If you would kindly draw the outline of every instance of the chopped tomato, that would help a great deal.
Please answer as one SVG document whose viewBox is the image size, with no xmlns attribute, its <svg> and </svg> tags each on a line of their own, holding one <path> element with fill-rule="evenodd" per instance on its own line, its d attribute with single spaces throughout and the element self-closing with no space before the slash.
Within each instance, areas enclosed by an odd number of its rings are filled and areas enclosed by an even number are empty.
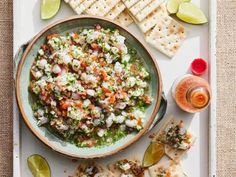
<svg viewBox="0 0 236 177">
<path fill-rule="evenodd" d="M 91 55 L 91 59 L 94 61 L 98 62 L 98 57 L 94 55 Z"/>
<path fill-rule="evenodd" d="M 118 85 L 119 84 L 123 83 L 122 82 L 122 81 L 119 77 L 117 80 Z"/>
<path fill-rule="evenodd" d="M 63 110 L 62 113 L 62 115 L 63 117 L 67 117 L 67 111 Z"/>
<path fill-rule="evenodd" d="M 58 34 L 52 34 L 48 36 L 47 35 L 47 40 L 49 40 L 55 37 L 58 37 L 60 35 Z"/>
<path fill-rule="evenodd" d="M 79 94 L 78 92 L 79 96 L 84 97 L 86 97 L 87 93 L 85 92 L 79 92 Z"/>
<path fill-rule="evenodd" d="M 60 108 L 63 110 L 65 110 L 69 107 L 70 107 L 71 104 L 67 101 L 61 100 L 59 106 L 60 104 Z"/>
<path fill-rule="evenodd" d="M 92 147 L 96 145 L 97 141 L 93 139 L 91 140 L 87 143 L 87 147 Z"/>
<path fill-rule="evenodd" d="M 100 63 L 100 67 L 101 65 L 103 67 L 107 65 L 108 64 L 104 61 L 100 61 L 99 65 Z"/>
<path fill-rule="evenodd" d="M 81 101 L 77 101 L 79 102 L 76 102 L 75 106 L 79 108 L 83 108 L 83 103 Z"/>
<path fill-rule="evenodd" d="M 135 118 L 133 114 L 132 113 L 128 113 L 129 118 L 132 120 Z"/>
<path fill-rule="evenodd" d="M 53 88 L 53 84 L 49 83 L 48 85 L 47 83 L 47 90 L 51 91 Z"/>
<path fill-rule="evenodd" d="M 79 37 L 78 33 L 74 33 L 73 38 L 78 39 Z"/>
<path fill-rule="evenodd" d="M 116 98 L 113 94 L 109 99 L 109 103 L 113 104 L 114 102 L 115 104 Z"/>
<path fill-rule="evenodd" d="M 96 43 L 92 43 L 91 46 L 92 49 L 95 50 L 99 50 L 100 48 L 98 44 Z"/>
<path fill-rule="evenodd" d="M 118 92 L 117 90 L 116 96 L 118 99 L 122 99 L 126 97 L 127 95 L 127 93 L 123 90 L 119 90 Z"/>
<path fill-rule="evenodd" d="M 98 71 L 96 67 L 94 67 L 93 70 L 94 74 L 98 74 Z"/>
<path fill-rule="evenodd" d="M 45 51 L 47 50 L 48 46 L 44 44 L 44 45 L 41 46 L 41 49 Z"/>
<path fill-rule="evenodd" d="M 98 24 L 95 25 L 96 30 L 101 30 L 101 26 Z"/>
<path fill-rule="evenodd" d="M 142 120 L 143 119 L 139 118 L 137 124 L 138 125 L 142 125 Z"/>
<path fill-rule="evenodd" d="M 101 79 L 101 78 L 102 77 L 98 76 L 96 77 L 99 82 Z"/>
<path fill-rule="evenodd" d="M 100 73 L 100 74 L 104 80 L 107 80 L 107 74 L 105 70 L 101 70 Z"/>
<path fill-rule="evenodd" d="M 42 100 L 46 102 L 47 102 L 50 97 L 48 94 L 49 93 L 44 90 L 43 89 L 40 96 L 41 100 Z"/>
<path fill-rule="evenodd" d="M 86 68 L 87 66 L 86 62 L 82 61 L 81 61 L 80 65 L 82 68 Z"/>
<path fill-rule="evenodd" d="M 102 87 L 102 91 L 106 94 L 107 93 L 112 93 L 112 91 L 104 87 Z"/>
<path fill-rule="evenodd" d="M 142 97 L 142 100 L 147 104 L 151 104 L 151 100 L 149 96 L 145 95 Z"/>
<path fill-rule="evenodd" d="M 95 109 L 95 105 L 91 104 L 90 104 L 88 108 L 92 110 Z"/>
</svg>

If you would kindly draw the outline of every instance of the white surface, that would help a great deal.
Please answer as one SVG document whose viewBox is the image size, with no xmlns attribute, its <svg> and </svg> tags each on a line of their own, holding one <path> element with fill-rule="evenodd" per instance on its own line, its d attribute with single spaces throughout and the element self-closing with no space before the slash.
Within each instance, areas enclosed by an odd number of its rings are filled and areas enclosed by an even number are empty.
<svg viewBox="0 0 236 177">
<path fill-rule="evenodd" d="M 213 20 L 210 25 L 200 25 L 198 26 L 183 24 L 186 28 L 188 32 L 187 37 L 183 44 L 174 58 L 170 59 L 150 47 L 151 51 L 157 59 L 161 72 L 163 80 L 163 88 L 168 100 L 168 105 L 167 114 L 164 119 L 165 120 L 169 115 L 173 115 L 184 120 L 198 138 L 194 146 L 184 158 L 182 162 L 183 167 L 189 175 L 191 177 L 205 177 L 215 175 L 215 149 L 214 145 L 215 141 L 215 75 L 216 77 L 215 68 L 215 1 L 211 0 L 213 2 L 210 14 L 214 16 L 209 19 Z M 200 113 L 192 114 L 185 113 L 178 108 L 171 97 L 171 87 L 174 80 L 179 76 L 188 73 L 190 64 L 193 59 L 200 57 L 210 60 L 208 59 L 211 58 L 211 68 L 208 73 L 211 74 L 211 79 L 209 79 L 213 87 L 213 99 L 214 101 L 210 108 L 211 115 L 208 110 Z M 28 156 L 37 153 L 45 157 L 49 162 L 52 172 L 52 177 L 60 177 L 72 175 L 76 167 L 77 163 L 52 151 L 44 145 L 36 138 L 31 133 L 21 120 L 19 125 L 19 118 L 17 112 L 16 104 L 14 102 L 14 172 L 14 176 L 29 177 L 31 175 L 28 169 L 26 160 Z M 48 21 L 44 21 L 40 20 L 40 0 L 14 0 L 14 54 L 20 45 L 30 39 L 45 26 L 57 20 L 74 15 L 73 11 L 64 3 L 56 17 Z M 146 134 L 141 140 L 124 151 L 114 156 L 100 160 L 104 163 L 108 163 L 118 158 L 136 155 L 142 156 L 150 141 Z M 209 1 L 203 0 L 192 0 L 195 4 L 199 5 L 204 12 L 208 14 Z M 130 28 L 132 32 L 138 36 L 144 41 L 142 34 L 134 24 Z M 211 37 L 211 49 L 209 43 L 209 37 Z M 208 79 L 210 77 L 206 74 L 204 78 Z M 211 35 L 209 35 L 209 28 L 211 31 Z M 211 151 L 209 153 L 209 146 L 211 147 Z M 158 127 L 157 127 L 152 131 L 156 131 Z M 208 52 L 212 49 L 212 53 Z"/>
</svg>

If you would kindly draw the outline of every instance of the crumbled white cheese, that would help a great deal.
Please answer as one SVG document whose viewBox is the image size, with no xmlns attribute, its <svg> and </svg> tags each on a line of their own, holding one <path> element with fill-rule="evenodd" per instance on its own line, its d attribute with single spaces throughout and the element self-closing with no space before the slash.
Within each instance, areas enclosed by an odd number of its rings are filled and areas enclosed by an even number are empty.
<svg viewBox="0 0 236 177">
<path fill-rule="evenodd" d="M 127 80 L 127 86 L 129 87 L 133 87 L 136 83 L 136 81 L 135 77 L 129 77 Z"/>
<path fill-rule="evenodd" d="M 117 43 L 122 44 L 124 44 L 125 40 L 125 37 L 120 35 L 117 35 L 116 38 Z"/>
<path fill-rule="evenodd" d="M 86 40 L 88 43 L 91 43 L 97 39 L 98 39 L 98 38 L 101 33 L 97 31 L 95 31 L 91 33 L 88 33 Z"/>
<path fill-rule="evenodd" d="M 63 130 L 62 131 L 68 130 L 69 127 L 67 125 L 61 124 L 59 125 L 58 125 L 57 129 L 59 130 Z"/>
<path fill-rule="evenodd" d="M 44 67 L 44 71 L 49 74 L 51 73 L 52 66 L 50 64 L 46 64 Z"/>
<path fill-rule="evenodd" d="M 44 110 L 42 109 L 38 109 L 37 112 L 38 116 L 41 116 L 41 118 L 44 114 Z"/>
<path fill-rule="evenodd" d="M 122 72 L 123 69 L 121 64 L 118 62 L 116 62 L 114 68 L 115 72 L 119 73 Z"/>
<path fill-rule="evenodd" d="M 113 119 L 114 121 L 115 117 L 114 113 L 111 113 L 109 117 L 106 119 L 106 123 L 107 127 L 111 127 L 112 123 L 113 125 Z"/>
<path fill-rule="evenodd" d="M 85 99 L 87 100 L 84 100 L 83 105 L 86 109 L 91 103 L 91 101 L 89 99 Z"/>
<path fill-rule="evenodd" d="M 116 104 L 115 108 L 120 109 L 124 109 L 126 107 L 127 103 L 123 102 L 120 102 Z"/>
<path fill-rule="evenodd" d="M 109 83 L 105 82 L 102 83 L 102 87 L 109 89 L 107 88 L 110 86 Z"/>
<path fill-rule="evenodd" d="M 144 89 L 140 88 L 137 89 L 133 91 L 128 93 L 131 93 L 132 96 L 137 96 L 135 97 L 142 96 L 144 93 Z"/>
<path fill-rule="evenodd" d="M 109 63 L 109 64 L 113 62 L 113 61 L 112 57 L 110 53 L 106 53 L 108 54 L 105 54 L 105 58 L 107 63 Z"/>
<path fill-rule="evenodd" d="M 120 123 L 120 124 L 124 122 L 125 118 L 124 116 L 120 115 L 118 117 L 117 115 L 114 119 L 113 118 L 114 122 L 119 123 Z"/>
<path fill-rule="evenodd" d="M 47 64 L 47 60 L 45 59 L 41 59 L 38 64 L 38 67 L 42 69 L 44 69 L 45 65 Z"/>
<path fill-rule="evenodd" d="M 40 81 L 39 79 L 36 83 L 39 87 L 44 88 L 47 84 L 45 80 L 41 79 Z"/>
<path fill-rule="evenodd" d="M 44 51 L 41 49 L 38 51 L 39 55 L 43 56 L 44 55 Z"/>
<path fill-rule="evenodd" d="M 80 61 L 75 59 L 72 61 L 72 66 L 73 70 L 78 71 L 80 67 Z"/>
<path fill-rule="evenodd" d="M 104 49 L 108 51 L 112 48 L 111 47 L 108 43 L 104 43 Z"/>
<path fill-rule="evenodd" d="M 53 73 L 58 74 L 62 71 L 61 70 L 60 66 L 56 64 L 57 65 L 54 65 L 52 69 Z"/>
<path fill-rule="evenodd" d="M 127 49 L 126 45 L 121 45 L 120 49 L 123 55 L 127 54 L 128 52 L 128 47 Z"/>
<path fill-rule="evenodd" d="M 139 110 L 135 110 L 132 112 L 133 116 L 137 119 L 140 118 L 144 118 L 145 117 L 143 112 Z"/>
<path fill-rule="evenodd" d="M 95 95 L 95 91 L 92 89 L 87 89 L 86 92 L 89 96 L 94 96 Z"/>
<path fill-rule="evenodd" d="M 99 137 L 103 137 L 106 133 L 106 130 L 102 129 L 100 129 L 97 133 L 97 134 Z"/>
<path fill-rule="evenodd" d="M 97 82 L 97 78 L 93 75 L 87 75 L 85 79 L 86 82 L 95 82 L 96 83 Z"/>
<path fill-rule="evenodd" d="M 37 78 L 35 79 L 40 79 L 38 78 L 42 77 L 43 74 L 39 71 L 38 71 L 33 75 Z"/>
<path fill-rule="evenodd" d="M 125 122 L 125 124 L 129 127 L 133 128 L 136 127 L 137 123 L 137 120 L 133 119 L 134 120 L 127 119 Z"/>
<path fill-rule="evenodd" d="M 123 56 L 122 59 L 122 63 L 128 63 L 130 59 L 130 55 L 128 54 L 127 54 Z"/>
<path fill-rule="evenodd" d="M 37 125 L 40 126 L 44 124 L 48 123 L 48 121 L 49 121 L 47 117 L 41 116 L 43 117 L 39 117 L 38 120 Z"/>
</svg>

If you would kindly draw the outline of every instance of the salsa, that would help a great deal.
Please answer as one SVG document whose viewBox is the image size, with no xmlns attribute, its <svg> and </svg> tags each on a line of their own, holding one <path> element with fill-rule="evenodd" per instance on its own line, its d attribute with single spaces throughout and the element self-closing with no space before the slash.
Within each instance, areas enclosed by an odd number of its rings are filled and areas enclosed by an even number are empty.
<svg viewBox="0 0 236 177">
<path fill-rule="evenodd" d="M 33 97 L 32 107 L 38 126 L 43 126 L 64 140 L 71 142 L 80 147 L 104 146 L 115 142 L 131 133 L 136 133 L 143 129 L 145 118 L 144 114 L 147 107 L 152 103 L 152 99 L 149 94 L 149 81 L 150 77 L 139 57 L 136 50 L 126 44 L 125 39 L 116 29 L 104 29 L 99 24 L 92 28 L 88 28 L 73 32 L 64 35 L 58 34 L 52 34 L 47 37 L 44 44 L 40 48 L 31 68 L 31 77 L 29 89 Z"/>
</svg>

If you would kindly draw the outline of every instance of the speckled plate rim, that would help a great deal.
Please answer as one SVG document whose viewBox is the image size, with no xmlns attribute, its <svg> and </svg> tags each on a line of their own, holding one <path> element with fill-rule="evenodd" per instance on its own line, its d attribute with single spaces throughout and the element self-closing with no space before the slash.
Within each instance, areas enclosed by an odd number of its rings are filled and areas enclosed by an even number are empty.
<svg viewBox="0 0 236 177">
<path fill-rule="evenodd" d="M 22 116 L 24 121 L 32 133 L 42 142 L 53 150 L 61 154 L 74 158 L 83 158 L 87 159 L 94 158 L 99 158 L 109 156 L 114 154 L 123 150 L 140 139 L 149 129 L 153 122 L 157 114 L 160 105 L 162 94 L 162 82 L 160 70 L 156 61 L 150 52 L 145 44 L 141 42 L 138 37 L 134 36 L 128 29 L 122 26 L 121 26 L 117 23 L 112 21 L 105 18 L 92 16 L 82 15 L 84 16 L 74 16 L 61 20 L 58 21 L 50 25 L 49 25 L 42 30 L 36 35 L 34 37 L 30 42 L 29 44 L 25 50 L 17 68 L 17 70 L 15 84 L 17 103 Z M 28 54 L 31 50 L 35 43 L 41 36 L 52 28 L 63 23 L 75 20 L 79 20 L 77 19 L 95 19 L 99 22 L 100 20 L 105 21 L 112 24 L 125 31 L 135 39 L 147 52 L 155 67 L 154 67 L 158 76 L 157 75 L 158 79 L 159 82 L 157 84 L 158 92 L 155 99 L 157 100 L 152 113 L 146 124 L 142 130 L 138 133 L 129 141 L 123 145 L 114 150 L 94 155 L 90 155 L 88 154 L 84 155 L 80 154 L 76 154 L 70 153 L 60 149 L 60 148 L 56 147 L 41 134 L 36 131 L 31 124 L 25 111 L 22 104 L 22 100 L 20 92 L 20 78 L 22 70 L 23 65 L 26 59 Z"/>
</svg>

